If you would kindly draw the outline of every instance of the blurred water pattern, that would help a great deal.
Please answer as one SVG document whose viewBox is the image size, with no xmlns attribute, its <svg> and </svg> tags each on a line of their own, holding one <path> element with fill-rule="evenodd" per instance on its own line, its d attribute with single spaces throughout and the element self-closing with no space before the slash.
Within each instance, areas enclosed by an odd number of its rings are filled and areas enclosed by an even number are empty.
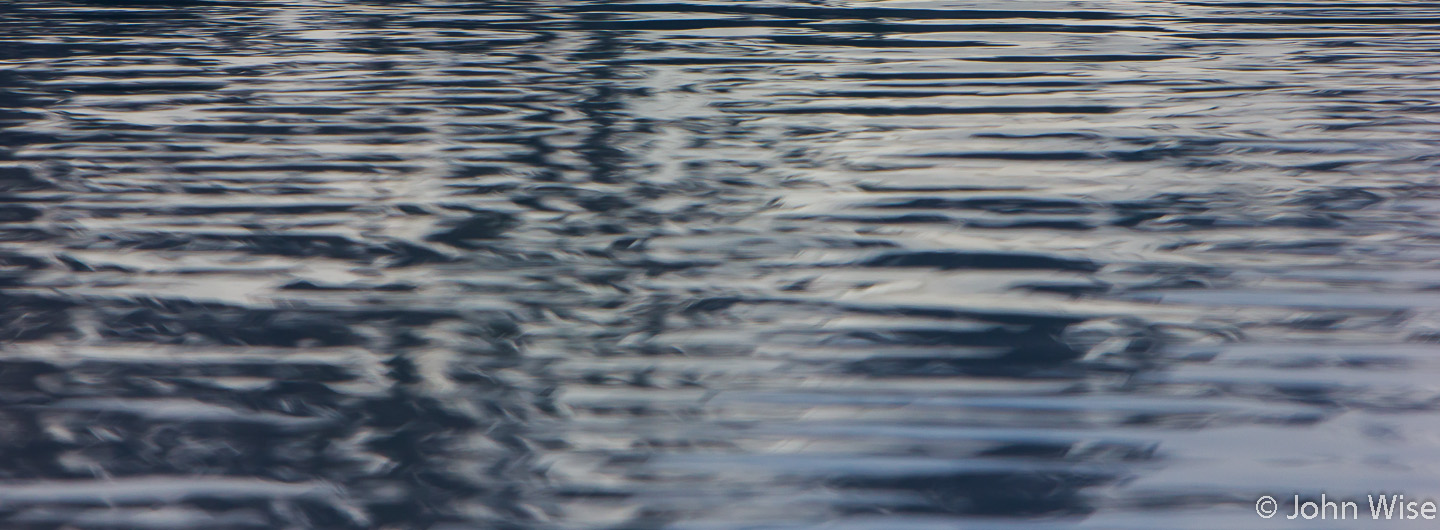
<svg viewBox="0 0 1440 530">
<path fill-rule="evenodd" d="M 1257 495 L 1400 493 L 1416 498 L 1440 494 L 1440 231 L 1440 59 L 1440 2 L 1194 1 L 528 0 L 16 0 L 0 6 L 0 524 L 11 529 L 167 528 L 620 529 L 1279 528 L 1252 513 Z"/>
</svg>

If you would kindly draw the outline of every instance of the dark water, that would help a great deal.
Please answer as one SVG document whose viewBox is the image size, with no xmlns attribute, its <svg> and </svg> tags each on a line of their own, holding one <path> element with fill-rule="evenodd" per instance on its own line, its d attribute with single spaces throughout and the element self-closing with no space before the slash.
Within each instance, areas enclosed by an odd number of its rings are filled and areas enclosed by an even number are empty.
<svg viewBox="0 0 1440 530">
<path fill-rule="evenodd" d="M 0 7 L 0 526 L 17 529 L 428 528 L 646 529 L 1287 528 L 1253 513 L 1258 495 L 1440 495 L 1440 135 L 1440 2 L 1021 1 L 703 1 L 15 0 Z M 1314 521 L 1307 528 L 1355 527 L 1355 521 Z"/>
</svg>

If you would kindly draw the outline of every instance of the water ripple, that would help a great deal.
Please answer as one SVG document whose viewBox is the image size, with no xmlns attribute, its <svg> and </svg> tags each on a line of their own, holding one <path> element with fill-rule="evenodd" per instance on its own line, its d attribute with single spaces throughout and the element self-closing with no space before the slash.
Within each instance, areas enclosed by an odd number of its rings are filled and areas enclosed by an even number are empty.
<svg viewBox="0 0 1440 530">
<path fill-rule="evenodd" d="M 1397 491 L 1418 499 L 1440 492 L 1430 465 L 1440 395 L 1429 377 L 1440 332 L 1433 222 L 1438 212 L 1435 62 L 1440 4 L 1423 2 L 1031 1 L 998 4 L 959 0 L 431 1 L 37 0 L 0 5 L 0 460 L 0 518 L 6 528 L 968 528 L 1256 526 L 1252 502 L 1260 495 Z"/>
</svg>

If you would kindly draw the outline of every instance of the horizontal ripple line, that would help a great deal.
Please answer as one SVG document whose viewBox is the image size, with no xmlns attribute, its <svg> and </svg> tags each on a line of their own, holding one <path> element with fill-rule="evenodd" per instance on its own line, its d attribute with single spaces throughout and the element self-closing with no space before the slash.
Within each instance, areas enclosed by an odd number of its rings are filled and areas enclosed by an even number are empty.
<svg viewBox="0 0 1440 530">
<path fill-rule="evenodd" d="M 799 107 L 756 109 L 745 109 L 723 108 L 726 112 L 740 112 L 762 114 L 850 114 L 883 116 L 887 115 L 1002 114 L 1106 114 L 1118 112 L 1121 108 L 1099 105 L 1088 105 L 1084 106 L 1010 106 L 976 107 L 915 106 L 903 107 L 850 106 L 842 107 Z"/>
</svg>

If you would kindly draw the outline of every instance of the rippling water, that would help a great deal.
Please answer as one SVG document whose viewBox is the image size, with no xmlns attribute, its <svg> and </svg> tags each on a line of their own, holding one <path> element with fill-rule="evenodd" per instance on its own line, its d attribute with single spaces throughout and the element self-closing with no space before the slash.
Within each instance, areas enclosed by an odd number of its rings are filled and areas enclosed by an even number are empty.
<svg viewBox="0 0 1440 530">
<path fill-rule="evenodd" d="M 1272 528 L 1252 508 L 1258 495 L 1440 494 L 1440 242 L 1440 103 L 1440 2 L 713 0 L 709 1 L 17 0 L 0 5 L 0 513 L 5 528 L 643 529 Z"/>
</svg>

